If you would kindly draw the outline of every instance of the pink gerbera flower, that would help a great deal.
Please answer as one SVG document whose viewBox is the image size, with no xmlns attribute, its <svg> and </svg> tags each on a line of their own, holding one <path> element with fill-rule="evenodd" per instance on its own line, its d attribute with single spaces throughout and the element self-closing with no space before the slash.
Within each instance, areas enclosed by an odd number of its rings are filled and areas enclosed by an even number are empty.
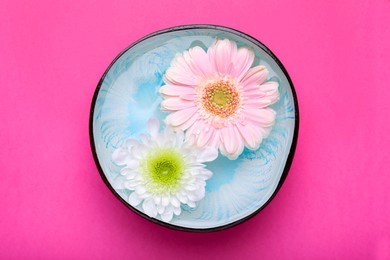
<svg viewBox="0 0 390 260">
<path fill-rule="evenodd" d="M 236 159 L 242 152 L 245 146 L 253 150 L 257 149 L 262 141 L 268 134 L 274 123 L 276 113 L 269 106 L 277 101 L 279 96 L 278 89 L 278 83 L 273 81 L 266 81 L 268 77 L 268 71 L 265 66 L 256 66 L 251 68 L 254 60 L 254 52 L 248 48 L 238 48 L 235 42 L 225 39 L 219 40 L 205 52 L 201 47 L 194 47 L 175 57 L 167 71 L 164 77 L 165 86 L 161 87 L 160 92 L 165 99 L 161 104 L 162 110 L 173 112 L 165 118 L 165 123 L 178 130 L 186 131 L 186 137 L 194 133 L 198 147 L 211 146 L 219 149 L 221 153 L 231 159 Z"/>
</svg>

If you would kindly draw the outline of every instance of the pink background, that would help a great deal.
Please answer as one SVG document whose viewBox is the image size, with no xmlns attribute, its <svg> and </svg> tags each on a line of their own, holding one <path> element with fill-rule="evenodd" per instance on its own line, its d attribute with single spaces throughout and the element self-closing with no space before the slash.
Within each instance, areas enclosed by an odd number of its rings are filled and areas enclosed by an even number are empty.
<svg viewBox="0 0 390 260">
<path fill-rule="evenodd" d="M 0 258 L 51 259 L 55 258 L 136 259 L 238 259 L 333 259 L 390 259 L 390 115 L 390 28 L 390 0 L 321 1 L 293 0 L 191 1 L 176 0 L 110 1 L 21 1 L 7 0 L 1 2 L 0 13 L 0 140 L 1 144 L 0 155 Z M 246 32 L 266 44 L 285 65 L 295 85 L 299 100 L 301 119 L 298 146 L 291 170 L 285 184 L 271 204 L 257 216 L 241 225 L 222 232 L 203 234 L 184 233 L 158 226 L 132 213 L 117 200 L 105 186 L 99 175 L 90 150 L 88 127 L 90 105 L 95 88 L 103 72 L 120 51 L 144 35 L 172 26 L 193 23 L 207 23 L 227 26 Z"/>
</svg>

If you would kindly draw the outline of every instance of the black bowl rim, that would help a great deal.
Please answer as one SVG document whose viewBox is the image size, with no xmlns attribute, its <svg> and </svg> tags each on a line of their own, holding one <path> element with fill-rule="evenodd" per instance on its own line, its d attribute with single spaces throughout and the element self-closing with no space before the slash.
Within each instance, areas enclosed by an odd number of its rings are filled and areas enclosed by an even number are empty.
<svg viewBox="0 0 390 260">
<path fill-rule="evenodd" d="M 262 43 L 249 35 L 234 29 L 228 27 L 208 24 L 193 24 L 187 25 L 177 26 L 157 31 L 146 36 L 134 42 L 117 55 L 105 71 L 100 80 L 95 90 L 93 97 L 90 111 L 89 130 L 90 144 L 96 166 L 103 181 L 113 194 L 128 208 L 137 214 L 152 222 L 171 229 L 190 232 L 211 232 L 224 230 L 240 224 L 252 218 L 266 207 L 274 198 L 280 189 L 286 178 L 291 167 L 296 148 L 298 138 L 299 122 L 299 113 L 297 95 L 291 79 L 282 63 L 280 61 L 271 51 L 271 50 Z M 96 148 L 93 133 L 93 117 L 97 98 L 104 79 L 113 65 L 123 54 L 136 45 L 151 37 L 175 31 L 187 30 L 189 29 L 212 29 L 230 33 L 243 38 L 251 42 L 266 52 L 277 64 L 279 66 L 289 82 L 293 97 L 295 112 L 295 124 L 293 137 L 291 146 L 282 175 L 276 188 L 268 200 L 258 209 L 254 212 L 240 219 L 228 224 L 210 228 L 194 228 L 184 227 L 167 223 L 151 217 L 133 207 L 124 200 L 112 187 L 103 171 L 97 156 Z"/>
</svg>

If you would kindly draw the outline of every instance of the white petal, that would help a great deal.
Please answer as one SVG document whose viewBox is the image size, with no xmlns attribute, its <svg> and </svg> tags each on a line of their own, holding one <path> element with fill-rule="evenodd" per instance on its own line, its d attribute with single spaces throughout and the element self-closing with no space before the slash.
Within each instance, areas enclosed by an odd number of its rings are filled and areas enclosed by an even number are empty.
<svg viewBox="0 0 390 260">
<path fill-rule="evenodd" d="M 149 140 L 146 134 L 141 134 L 140 137 L 141 142 L 146 145 L 148 145 L 149 141 Z"/>
<path fill-rule="evenodd" d="M 170 200 L 171 204 L 175 207 L 179 207 L 180 206 L 180 202 L 177 198 L 176 196 L 171 196 Z"/>
<path fill-rule="evenodd" d="M 159 127 L 159 122 L 156 118 L 152 118 L 148 120 L 147 125 L 147 131 L 153 139 L 155 138 L 158 133 Z"/>
<path fill-rule="evenodd" d="M 140 159 L 145 155 L 148 151 L 149 150 L 147 146 L 143 144 L 141 144 L 137 145 L 138 146 L 132 148 L 132 154 L 135 158 Z"/>
<path fill-rule="evenodd" d="M 183 144 L 184 138 L 184 132 L 182 130 L 178 130 L 176 133 L 175 143 L 174 146 L 179 147 L 181 148 Z"/>
<path fill-rule="evenodd" d="M 162 214 L 165 210 L 165 207 L 163 205 L 159 204 L 158 206 L 157 204 L 157 210 L 158 214 Z"/>
<path fill-rule="evenodd" d="M 190 200 L 187 202 L 187 205 L 192 208 L 195 208 L 196 206 L 195 202 Z"/>
<path fill-rule="evenodd" d="M 123 176 L 119 175 L 114 181 L 112 185 L 114 189 L 125 189 L 124 183 L 126 180 L 127 179 Z"/>
<path fill-rule="evenodd" d="M 136 192 L 132 192 L 130 195 L 128 200 L 130 205 L 132 205 L 134 207 L 138 206 L 142 200 L 138 195 Z"/>
<path fill-rule="evenodd" d="M 193 201 L 198 201 L 202 199 L 203 197 L 204 199 L 205 193 L 205 188 L 203 187 L 201 188 L 200 188 L 195 191 L 194 191 L 193 195 L 194 194 L 196 198 L 197 199 Z"/>
<path fill-rule="evenodd" d="M 167 139 L 173 139 L 175 138 L 175 134 L 173 128 L 168 126 L 169 127 L 165 127 L 164 132 L 164 137 Z"/>
<path fill-rule="evenodd" d="M 130 155 L 127 149 L 120 148 L 115 150 L 114 151 L 112 155 L 112 160 L 118 165 L 125 165 L 127 161 L 131 159 Z"/>
<path fill-rule="evenodd" d="M 161 202 L 161 197 L 160 196 L 156 196 L 153 198 L 156 205 L 159 205 Z"/>
<path fill-rule="evenodd" d="M 189 183 L 191 184 L 188 184 L 185 186 L 185 190 L 190 191 L 190 192 L 194 191 L 198 188 L 197 185 L 196 185 L 192 183 Z"/>
<path fill-rule="evenodd" d="M 146 214 L 151 217 L 156 217 L 157 213 L 157 209 L 155 204 L 152 198 L 148 198 L 143 202 L 142 207 L 145 213 Z"/>
<path fill-rule="evenodd" d="M 195 143 L 196 138 L 194 134 L 187 135 L 186 133 L 186 138 L 184 144 L 185 147 L 189 147 L 194 145 L 193 144 Z"/>
<path fill-rule="evenodd" d="M 197 160 L 199 162 L 209 162 L 215 160 L 218 156 L 218 151 L 216 148 L 212 147 L 207 147 L 202 150 L 201 151 L 198 155 Z"/>
<path fill-rule="evenodd" d="M 197 176 L 200 177 L 204 180 L 206 180 L 212 177 L 213 173 L 209 170 L 205 169 L 200 170 L 201 173 Z"/>
<path fill-rule="evenodd" d="M 188 194 L 188 197 L 190 201 L 198 201 L 204 197 L 200 195 L 202 195 L 202 190 L 203 190 L 203 195 L 204 193 L 204 189 L 197 189 L 197 190 L 194 191 Z"/>
<path fill-rule="evenodd" d="M 180 202 L 186 204 L 188 202 L 188 198 L 184 195 L 180 193 L 176 194 L 176 195 Z"/>
<path fill-rule="evenodd" d="M 138 185 L 135 189 L 138 194 L 141 195 L 145 193 L 146 191 L 146 189 L 142 186 Z"/>
<path fill-rule="evenodd" d="M 163 196 L 162 199 L 161 204 L 164 206 L 168 206 L 170 201 L 170 198 L 168 194 L 167 196 Z"/>
<path fill-rule="evenodd" d="M 181 208 L 179 207 L 174 207 L 174 214 L 177 216 L 181 214 Z"/>
<path fill-rule="evenodd" d="M 128 139 L 125 141 L 125 146 L 128 148 L 130 148 L 134 146 L 138 145 L 138 141 L 136 139 L 132 138 Z"/>
<path fill-rule="evenodd" d="M 126 164 L 126 168 L 129 169 L 133 170 L 137 168 L 138 168 L 139 164 L 140 163 L 136 160 L 130 160 L 132 159 L 128 160 L 127 160 Z"/>
<path fill-rule="evenodd" d="M 130 180 L 126 180 L 128 181 L 124 182 L 124 186 L 125 188 L 130 190 L 134 190 L 139 186 L 140 182 L 137 180 L 132 179 Z M 139 195 L 141 194 L 139 193 L 138 193 Z"/>
<path fill-rule="evenodd" d="M 174 210 L 172 206 L 170 205 L 167 207 L 166 207 L 164 211 L 161 215 L 161 219 L 165 222 L 170 222 L 172 220 L 173 216 L 173 212 Z"/>
</svg>

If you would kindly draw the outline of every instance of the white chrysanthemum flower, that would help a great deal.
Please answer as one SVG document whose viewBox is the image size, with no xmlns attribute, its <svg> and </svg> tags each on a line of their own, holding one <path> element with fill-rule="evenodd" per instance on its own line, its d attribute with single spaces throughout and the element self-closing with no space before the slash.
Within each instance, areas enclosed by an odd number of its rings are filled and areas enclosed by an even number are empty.
<svg viewBox="0 0 390 260">
<path fill-rule="evenodd" d="M 155 119 L 148 120 L 147 129 L 149 135 L 141 135 L 141 142 L 134 139 L 127 140 L 124 147 L 115 150 L 112 157 L 114 162 L 118 165 L 125 166 L 120 170 L 121 175 L 115 181 L 114 188 L 121 189 L 127 189 L 133 191 L 128 198 L 128 202 L 135 207 L 142 203 L 142 208 L 145 214 L 153 218 L 159 217 L 165 222 L 170 222 L 173 216 L 181 214 L 181 204 L 186 204 L 190 207 L 195 207 L 197 202 L 205 196 L 205 190 L 206 180 L 212 176 L 212 172 L 205 168 L 204 162 L 212 161 L 216 159 L 218 155 L 218 150 L 212 147 L 200 148 L 194 144 L 195 138 L 188 138 L 184 142 L 184 133 L 181 131 L 175 133 L 170 127 L 165 128 L 164 133 L 159 133 L 159 122 Z"/>
</svg>

